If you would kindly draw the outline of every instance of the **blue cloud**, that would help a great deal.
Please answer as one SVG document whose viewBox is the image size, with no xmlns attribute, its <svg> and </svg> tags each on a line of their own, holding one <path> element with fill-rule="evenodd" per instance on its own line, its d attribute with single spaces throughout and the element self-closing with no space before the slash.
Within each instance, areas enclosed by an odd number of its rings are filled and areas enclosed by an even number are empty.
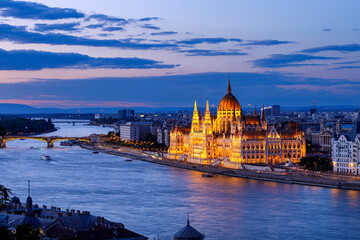
<svg viewBox="0 0 360 240">
<path fill-rule="evenodd" d="M 249 46 L 253 45 L 254 46 L 269 46 L 276 45 L 285 44 L 296 43 L 292 41 L 288 41 L 272 40 L 250 40 L 246 43 L 245 43 L 241 45 Z"/>
<path fill-rule="evenodd" d="M 29 82 L 5 84 L 1 84 L 2 94 L 0 99 L 15 99 L 20 97 L 24 99 L 40 95 L 52 95 L 61 96 L 63 100 L 102 101 L 115 101 L 142 102 L 162 106 L 192 106 L 196 96 L 199 106 L 204 107 L 208 96 L 210 103 L 217 106 L 222 98 L 226 94 L 228 73 L 203 73 L 196 74 L 163 76 L 143 77 L 101 78 L 63 80 L 57 79 L 35 79 Z M 281 74 L 277 72 L 255 73 L 234 72 L 230 74 L 233 94 L 237 97 L 240 103 L 244 104 L 253 103 L 270 105 L 277 104 L 282 106 L 306 105 L 310 108 L 315 98 L 320 105 L 342 104 L 360 104 L 360 100 L 357 96 L 360 89 L 360 82 L 348 81 L 342 79 L 308 78 L 302 76 Z M 346 90 L 355 91 L 352 95 Z"/>
<path fill-rule="evenodd" d="M 98 21 L 102 22 L 115 23 L 125 25 L 123 24 L 128 24 L 131 20 L 126 19 L 122 18 L 113 17 L 103 14 L 92 14 L 86 18 L 87 20 L 96 19 Z"/>
<path fill-rule="evenodd" d="M 349 44 L 345 45 L 330 45 L 319 47 L 311 48 L 302 50 L 301 52 L 308 53 L 316 53 L 325 51 L 329 51 L 348 52 L 355 52 L 360 51 L 360 44 Z"/>
<path fill-rule="evenodd" d="M 159 36 L 174 35 L 178 33 L 174 31 L 165 31 L 163 32 L 151 33 L 151 35 L 155 36 Z"/>
<path fill-rule="evenodd" d="M 81 13 L 74 9 L 49 7 L 40 3 L 21 1 L 5 0 L 1 0 L 0 3 L 1 16 L 7 17 L 11 17 L 23 19 L 37 19 L 50 20 L 72 18 L 83 18 L 85 15 Z"/>
<path fill-rule="evenodd" d="M 351 69 L 360 69 L 360 66 L 343 66 L 339 67 L 328 69 L 329 70 L 336 70 Z"/>
<path fill-rule="evenodd" d="M 272 68 L 285 67 L 299 66 L 303 66 L 320 65 L 318 64 L 298 64 L 299 62 L 303 62 L 311 60 L 328 60 L 341 59 L 337 57 L 331 57 L 315 56 L 303 54 L 274 54 L 269 57 L 270 58 L 265 58 L 259 59 L 252 61 L 253 65 L 256 67 Z"/>
<path fill-rule="evenodd" d="M 223 43 L 231 41 L 237 42 L 241 42 L 243 41 L 242 39 L 234 38 L 227 39 L 225 38 L 191 38 L 193 39 L 189 39 L 178 41 L 177 42 L 177 43 L 182 44 L 189 45 L 193 45 L 205 43 L 210 44 L 216 44 Z"/>
<path fill-rule="evenodd" d="M 230 38 L 229 41 L 242 42 L 244 41 L 242 39 L 234 38 Z"/>
<path fill-rule="evenodd" d="M 0 70 L 40 70 L 46 68 L 75 68 L 79 69 L 98 68 L 123 69 L 136 69 L 159 68 L 172 68 L 177 67 L 174 65 L 166 65 L 161 62 L 153 60 L 137 58 L 96 58 L 85 55 L 74 53 L 57 53 L 40 51 L 30 50 L 17 50 L 7 51 L 0 48 Z"/>
<path fill-rule="evenodd" d="M 76 27 L 80 26 L 80 23 L 60 23 L 58 24 L 35 24 L 34 29 L 35 31 L 42 32 L 46 32 L 55 30 L 68 31 L 73 31 L 80 30 Z"/>
<path fill-rule="evenodd" d="M 218 50 L 208 50 L 196 49 L 192 49 L 190 50 L 181 50 L 178 52 L 185 53 L 186 53 L 187 56 L 238 56 L 249 55 L 246 53 L 244 53 L 237 50 L 224 51 Z"/>
<path fill-rule="evenodd" d="M 327 32 L 329 32 L 333 30 L 330 28 L 325 28 L 321 30 Z"/>
<path fill-rule="evenodd" d="M 118 27 L 111 26 L 109 27 L 105 27 L 101 30 L 110 32 L 117 31 L 123 31 L 124 29 L 124 28 L 117 26 Z"/>
<path fill-rule="evenodd" d="M 142 18 L 138 20 L 142 22 L 156 20 L 160 20 L 160 18 L 156 17 L 145 17 L 147 18 Z"/>
<path fill-rule="evenodd" d="M 150 24 L 143 24 L 145 25 L 141 25 L 140 27 L 146 29 L 160 30 L 160 27 Z"/>
<path fill-rule="evenodd" d="M 213 44 L 223 43 L 228 41 L 228 39 L 222 38 L 194 38 L 185 40 L 178 41 L 176 42 L 180 44 L 193 45 L 200 44 L 204 43 Z"/>
<path fill-rule="evenodd" d="M 143 49 L 166 48 L 173 48 L 178 46 L 174 44 L 162 43 L 158 44 L 138 43 L 131 42 L 127 41 L 115 40 L 106 40 L 92 39 L 62 34 L 56 33 L 51 33 L 43 34 L 32 32 L 26 31 L 25 27 L 21 26 L 13 26 L 6 24 L 0 24 L 0 41 L 3 40 L 9 41 L 17 43 L 37 43 L 55 45 L 78 45 L 82 46 L 103 47 L 109 47 L 129 49 Z"/>
<path fill-rule="evenodd" d="M 92 29 L 103 28 L 105 25 L 105 23 L 101 23 L 97 24 L 91 24 L 84 27 L 86 28 Z"/>
</svg>

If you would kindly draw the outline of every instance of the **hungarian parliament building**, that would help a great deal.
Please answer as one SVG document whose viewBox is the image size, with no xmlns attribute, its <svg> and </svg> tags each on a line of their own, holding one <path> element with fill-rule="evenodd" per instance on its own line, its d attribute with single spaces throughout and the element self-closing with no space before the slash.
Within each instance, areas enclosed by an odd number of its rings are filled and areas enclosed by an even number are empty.
<svg viewBox="0 0 360 240">
<path fill-rule="evenodd" d="M 302 157 L 306 155 L 306 149 L 304 132 L 299 130 L 297 124 L 293 122 L 289 122 L 276 127 L 271 125 L 268 126 L 263 109 L 260 117 L 255 107 L 255 114 L 245 116 L 241 106 L 236 98 L 231 92 L 230 79 L 227 92 L 220 103 L 217 110 L 217 116 L 212 116 L 210 112 L 209 103 L 207 100 L 205 114 L 200 116 L 195 99 L 191 128 L 186 128 L 178 126 L 174 126 L 170 134 L 170 146 L 168 152 L 168 158 L 201 164 L 220 164 L 225 167 L 234 168 L 241 168 L 241 164 L 283 164 L 290 159 L 291 163 L 298 163 Z"/>
</svg>

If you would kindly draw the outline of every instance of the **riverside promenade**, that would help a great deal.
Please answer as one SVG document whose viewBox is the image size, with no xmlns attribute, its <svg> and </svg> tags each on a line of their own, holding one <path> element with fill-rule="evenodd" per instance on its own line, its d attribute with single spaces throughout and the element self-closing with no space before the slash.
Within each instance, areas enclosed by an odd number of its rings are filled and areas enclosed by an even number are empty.
<svg viewBox="0 0 360 240">
<path fill-rule="evenodd" d="M 287 170 L 286 172 L 264 172 L 247 170 L 233 169 L 216 166 L 204 165 L 169 159 L 163 157 L 151 155 L 151 153 L 137 149 L 126 147 L 121 147 L 103 144 L 90 144 L 80 143 L 79 146 L 89 150 L 94 150 L 105 153 L 114 155 L 127 157 L 143 161 L 174 167 L 218 175 L 251 179 L 291 184 L 295 184 L 342 189 L 347 190 L 355 190 L 360 191 L 360 178 L 353 176 L 346 176 L 323 173 L 319 173 L 308 171 Z"/>
</svg>

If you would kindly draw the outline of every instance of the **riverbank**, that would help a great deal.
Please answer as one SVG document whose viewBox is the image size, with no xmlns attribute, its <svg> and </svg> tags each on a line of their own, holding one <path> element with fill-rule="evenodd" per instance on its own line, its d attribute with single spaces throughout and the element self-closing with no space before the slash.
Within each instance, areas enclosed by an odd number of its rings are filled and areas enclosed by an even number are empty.
<svg viewBox="0 0 360 240">
<path fill-rule="evenodd" d="M 360 180 L 358 179 L 347 176 L 341 176 L 317 173 L 310 172 L 288 171 L 284 173 L 267 172 L 260 173 L 262 172 L 226 168 L 217 166 L 203 165 L 181 161 L 168 159 L 161 157 L 152 156 L 137 149 L 122 147 L 114 149 L 110 146 L 100 145 L 78 144 L 83 148 L 90 150 L 94 150 L 105 153 L 120 156 L 128 157 L 143 161 L 179 168 L 226 176 L 252 179 L 265 181 L 269 181 L 282 183 L 295 184 L 342 189 L 349 190 L 355 190 L 360 191 Z"/>
</svg>

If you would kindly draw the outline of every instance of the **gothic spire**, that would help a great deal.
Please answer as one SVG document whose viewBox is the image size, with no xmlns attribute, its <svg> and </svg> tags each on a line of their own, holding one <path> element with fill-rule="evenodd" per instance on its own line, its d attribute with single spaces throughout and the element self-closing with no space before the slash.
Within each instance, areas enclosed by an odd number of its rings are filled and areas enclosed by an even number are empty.
<svg viewBox="0 0 360 240">
<path fill-rule="evenodd" d="M 262 121 L 265 121 L 265 115 L 264 106 L 263 104 L 262 112 L 261 116 L 262 114 Z"/>
<path fill-rule="evenodd" d="M 257 112 L 256 103 L 255 106 L 255 110 L 254 115 L 257 116 L 258 115 Z"/>
<path fill-rule="evenodd" d="M 209 102 L 207 98 L 206 109 L 206 111 L 210 111 L 209 106 Z"/>
<path fill-rule="evenodd" d="M 231 93 L 231 87 L 230 80 L 230 76 L 229 74 L 228 85 L 227 92 L 230 93 Z"/>
<path fill-rule="evenodd" d="M 197 107 L 197 103 L 195 98 L 194 107 L 194 112 L 197 112 L 198 111 Z"/>
</svg>

